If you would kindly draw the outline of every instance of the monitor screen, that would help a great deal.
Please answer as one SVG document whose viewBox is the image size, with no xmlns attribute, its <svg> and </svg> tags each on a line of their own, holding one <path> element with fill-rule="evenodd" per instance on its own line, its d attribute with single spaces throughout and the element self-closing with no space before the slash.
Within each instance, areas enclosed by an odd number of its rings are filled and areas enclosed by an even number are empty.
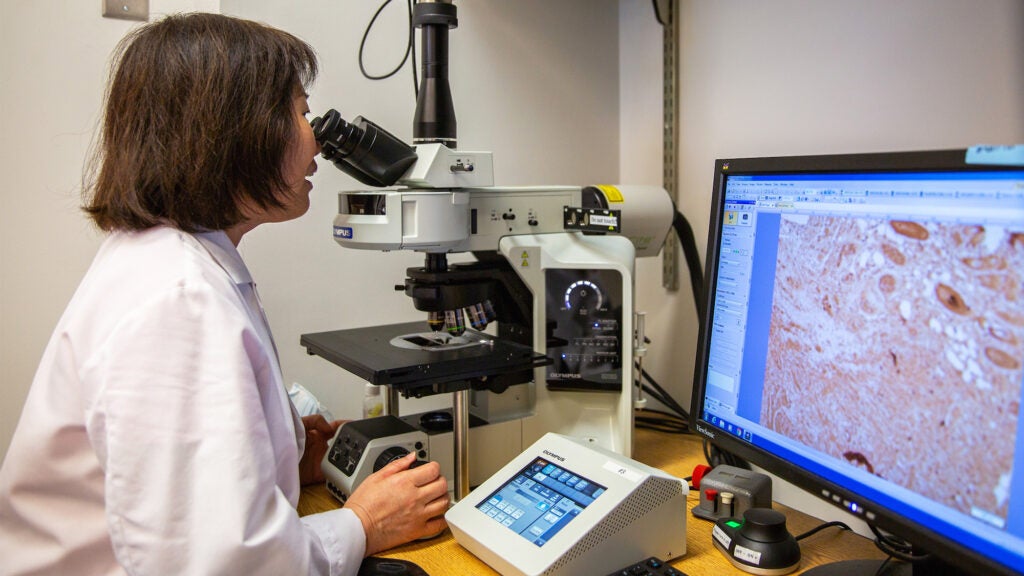
<svg viewBox="0 0 1024 576">
<path fill-rule="evenodd" d="M 570 523 L 584 509 L 604 492 L 606 488 L 561 467 L 539 456 L 476 507 L 495 521 L 525 538 L 538 547 L 542 546 Z"/>
<path fill-rule="evenodd" d="M 707 298 L 699 339 L 693 403 L 694 428 L 721 448 L 733 452 L 949 563 L 985 572 L 1021 570 L 1024 565 L 1024 430 L 1020 418 L 1024 369 L 1024 167 L 968 164 L 964 150 L 927 152 L 719 160 L 716 165 L 707 260 Z"/>
</svg>

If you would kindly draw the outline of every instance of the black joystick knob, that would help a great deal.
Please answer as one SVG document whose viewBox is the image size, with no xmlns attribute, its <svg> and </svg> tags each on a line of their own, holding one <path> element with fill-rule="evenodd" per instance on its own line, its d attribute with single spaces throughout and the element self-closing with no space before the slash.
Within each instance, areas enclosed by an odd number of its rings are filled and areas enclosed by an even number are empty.
<svg viewBox="0 0 1024 576">
<path fill-rule="evenodd" d="M 786 519 L 784 515 L 776 510 L 765 508 L 752 508 L 744 512 L 744 523 L 741 529 L 743 536 L 751 540 L 767 543 L 786 541 L 790 536 L 786 527 Z"/>
</svg>

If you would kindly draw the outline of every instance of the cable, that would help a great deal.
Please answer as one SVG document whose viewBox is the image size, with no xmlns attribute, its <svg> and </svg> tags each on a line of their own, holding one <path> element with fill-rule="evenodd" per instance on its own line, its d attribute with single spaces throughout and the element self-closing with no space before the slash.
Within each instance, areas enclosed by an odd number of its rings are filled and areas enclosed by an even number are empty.
<svg viewBox="0 0 1024 576">
<path fill-rule="evenodd" d="M 840 529 L 849 531 L 852 529 L 843 522 L 835 521 L 824 523 L 810 530 L 795 537 L 795 540 L 799 541 L 829 527 L 839 527 Z"/>
<path fill-rule="evenodd" d="M 876 538 L 875 545 L 884 553 L 890 557 L 906 562 L 913 563 L 922 562 L 931 559 L 931 554 L 914 554 L 912 545 L 893 536 L 884 533 L 873 524 L 869 524 L 869 527 Z"/>
<path fill-rule="evenodd" d="M 688 411 L 672 397 L 670 393 L 666 390 L 645 370 L 641 366 L 640 362 L 634 362 L 634 369 L 640 371 L 636 384 L 643 390 L 663 405 L 671 410 L 682 419 L 688 423 L 690 419 L 690 415 Z M 646 380 L 650 385 L 650 387 L 642 386 L 642 380 Z M 651 339 L 644 337 L 645 343 L 651 343 Z"/>
<path fill-rule="evenodd" d="M 634 425 L 640 429 L 646 429 L 664 433 L 681 435 L 690 433 L 684 425 L 677 423 L 672 423 L 668 420 L 655 418 L 646 418 L 642 416 L 636 416 L 634 420 Z"/>
<path fill-rule="evenodd" d="M 371 75 L 365 68 L 363 55 L 366 41 L 375 22 L 383 10 L 392 0 L 385 0 L 374 14 L 367 26 L 362 37 L 358 54 L 358 63 L 360 71 L 365 78 L 372 80 L 381 80 L 389 78 L 397 74 L 409 59 L 411 53 L 414 83 L 414 91 L 418 99 L 418 81 L 416 69 L 416 59 L 414 45 L 414 32 L 412 0 L 407 0 L 409 34 L 406 49 L 400 63 L 391 71 L 382 75 Z"/>
<path fill-rule="evenodd" d="M 688 423 L 680 419 L 673 414 L 666 412 L 644 408 L 637 411 L 634 417 L 634 422 L 638 428 L 650 429 L 662 432 L 676 434 L 685 434 L 689 433 Z"/>
<path fill-rule="evenodd" d="M 750 470 L 750 465 L 748 462 L 736 455 L 721 449 L 704 438 L 703 441 L 703 449 L 705 458 L 709 465 L 713 467 L 721 465 L 729 465 L 735 467 Z"/>
<path fill-rule="evenodd" d="M 678 414 L 680 418 L 689 421 L 690 415 L 688 411 L 680 404 L 661 386 L 650 375 L 646 370 L 641 369 L 641 375 L 653 388 L 656 392 L 657 400 Z"/>
<path fill-rule="evenodd" d="M 665 26 L 668 22 L 664 16 L 661 12 L 658 0 L 652 0 L 652 3 L 656 19 L 661 25 Z M 669 9 L 671 9 L 671 4 L 668 5 Z"/>
<path fill-rule="evenodd" d="M 672 225 L 680 242 L 687 265 L 699 322 L 703 323 L 703 318 L 705 306 L 705 296 L 703 288 L 703 273 L 701 267 L 700 258 L 692 227 L 682 213 L 677 211 L 674 217 Z"/>
<path fill-rule="evenodd" d="M 419 92 L 418 67 L 416 58 L 415 39 L 415 28 L 412 23 L 413 4 L 414 0 L 407 0 L 407 4 L 410 20 L 410 45 L 412 64 L 412 68 L 414 87 L 414 93 L 418 103 Z"/>
</svg>

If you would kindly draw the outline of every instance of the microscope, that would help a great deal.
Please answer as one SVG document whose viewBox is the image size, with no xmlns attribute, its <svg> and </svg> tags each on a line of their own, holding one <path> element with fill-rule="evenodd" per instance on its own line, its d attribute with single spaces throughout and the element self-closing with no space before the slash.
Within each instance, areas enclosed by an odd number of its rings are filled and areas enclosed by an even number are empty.
<svg viewBox="0 0 1024 576">
<path fill-rule="evenodd" d="M 309 354 L 317 355 L 386 390 L 385 416 L 344 424 L 322 463 L 331 493 L 343 501 L 366 475 L 409 451 L 439 462 L 457 501 L 549 431 L 628 456 L 632 453 L 635 360 L 643 347 L 643 327 L 634 312 L 634 258 L 659 254 L 676 210 L 662 187 L 625 185 L 495 187 L 491 152 L 458 151 L 454 107 L 448 81 L 448 33 L 458 25 L 456 7 L 448 1 L 419 1 L 412 17 L 422 36 L 422 80 L 416 105 L 413 145 L 406 144 L 364 117 L 347 123 L 334 109 L 311 121 L 324 157 L 345 173 L 373 189 L 341 192 L 332 235 L 346 249 L 419 251 L 424 254 L 424 266 L 406 269 L 404 281 L 397 286 L 426 317 L 424 321 L 306 334 L 300 339 Z M 452 394 L 452 410 L 398 415 L 398 398 Z M 448 254 L 471 253 L 472 262 L 448 263 Z"/>
</svg>

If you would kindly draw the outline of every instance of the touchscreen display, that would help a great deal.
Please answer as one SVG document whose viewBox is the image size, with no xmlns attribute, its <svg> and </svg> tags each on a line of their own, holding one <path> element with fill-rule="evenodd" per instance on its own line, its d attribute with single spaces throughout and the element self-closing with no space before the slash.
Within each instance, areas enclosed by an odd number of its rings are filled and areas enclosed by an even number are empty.
<svg viewBox="0 0 1024 576">
<path fill-rule="evenodd" d="M 556 465 L 543 458 L 538 457 L 476 507 L 497 523 L 507 527 L 537 546 L 541 547 L 571 522 L 584 509 L 604 492 L 606 488 Z"/>
</svg>

